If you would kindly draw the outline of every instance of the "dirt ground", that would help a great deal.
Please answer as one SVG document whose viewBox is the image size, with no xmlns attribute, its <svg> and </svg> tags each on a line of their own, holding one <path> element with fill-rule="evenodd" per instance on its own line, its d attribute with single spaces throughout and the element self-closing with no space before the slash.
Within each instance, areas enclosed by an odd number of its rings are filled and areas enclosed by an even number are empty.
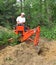
<svg viewBox="0 0 56 65">
<path fill-rule="evenodd" d="M 5 48 L 1 50 L 0 51 L 0 65 L 56 65 L 56 41 L 51 40 L 53 41 L 49 41 L 45 39 L 40 39 L 39 45 L 38 48 L 40 49 L 38 53 L 38 49 L 34 47 L 32 43 L 31 44 L 29 43 L 24 42 L 20 44 L 13 46 L 8 46 Z"/>
</svg>

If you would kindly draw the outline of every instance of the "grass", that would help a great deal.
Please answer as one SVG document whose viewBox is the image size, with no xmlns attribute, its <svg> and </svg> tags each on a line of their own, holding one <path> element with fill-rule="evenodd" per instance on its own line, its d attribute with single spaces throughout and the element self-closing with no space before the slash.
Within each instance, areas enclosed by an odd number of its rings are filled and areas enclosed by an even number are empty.
<svg viewBox="0 0 56 65">
<path fill-rule="evenodd" d="M 56 40 L 56 27 L 55 26 L 51 28 L 49 28 L 44 26 L 42 27 L 41 28 L 41 37 L 44 37 L 51 40 L 53 39 Z"/>
</svg>

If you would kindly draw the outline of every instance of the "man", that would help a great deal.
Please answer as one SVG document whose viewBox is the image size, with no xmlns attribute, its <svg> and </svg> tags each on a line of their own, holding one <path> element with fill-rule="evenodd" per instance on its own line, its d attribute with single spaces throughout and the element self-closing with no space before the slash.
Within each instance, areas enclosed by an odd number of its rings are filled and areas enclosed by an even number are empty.
<svg viewBox="0 0 56 65">
<path fill-rule="evenodd" d="M 17 17 L 16 21 L 17 23 L 17 25 L 24 25 L 24 24 L 26 21 L 25 16 L 24 18 L 25 14 L 26 13 L 21 13 L 21 15 Z"/>
<path fill-rule="evenodd" d="M 26 22 L 25 15 L 26 14 L 22 12 L 20 16 L 17 17 L 16 22 L 17 22 L 16 26 L 24 26 L 24 30 L 27 31 L 29 28 L 23 24 Z"/>
</svg>

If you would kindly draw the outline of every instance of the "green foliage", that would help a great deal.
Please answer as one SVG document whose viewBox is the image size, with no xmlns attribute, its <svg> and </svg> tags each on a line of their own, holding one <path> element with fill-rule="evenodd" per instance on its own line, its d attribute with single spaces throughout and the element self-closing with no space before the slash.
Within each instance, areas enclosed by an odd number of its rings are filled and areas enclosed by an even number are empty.
<svg viewBox="0 0 56 65">
<path fill-rule="evenodd" d="M 1 5 L 0 3 L 0 25 L 6 26 L 7 21 L 8 22 L 12 24 L 15 24 L 15 21 L 14 23 L 16 15 L 19 15 L 17 14 L 18 8 L 16 5 L 16 0 L 2 0 L 1 2 L 0 0 Z"/>
<path fill-rule="evenodd" d="M 52 27 L 51 29 L 44 26 L 42 26 L 41 29 L 41 36 L 49 39 L 55 39 L 56 41 L 56 26 Z"/>
<path fill-rule="evenodd" d="M 0 45 L 4 45 L 8 44 L 13 45 L 17 44 L 17 35 L 13 32 L 10 30 L 4 29 L 0 29 Z M 12 38 L 12 42 L 8 41 L 8 40 Z"/>
<path fill-rule="evenodd" d="M 26 0 L 25 8 L 27 8 L 27 9 L 25 9 L 26 13 L 29 14 L 27 15 L 28 18 L 28 15 L 30 16 L 30 18 L 26 19 L 31 22 L 29 23 L 30 25 L 33 28 L 34 26 L 37 26 L 39 23 L 41 26 L 43 25 L 51 28 L 53 26 L 53 24 L 56 24 L 56 13 L 55 12 L 56 12 L 56 3 L 55 3 L 56 1 L 55 0 L 44 0 L 43 2 L 42 0 L 32 0 L 30 1 L 30 0 Z M 30 5 L 32 5 L 32 7 Z M 28 6 L 28 7 L 27 7 Z M 29 15 L 30 14 L 30 15 Z"/>
</svg>

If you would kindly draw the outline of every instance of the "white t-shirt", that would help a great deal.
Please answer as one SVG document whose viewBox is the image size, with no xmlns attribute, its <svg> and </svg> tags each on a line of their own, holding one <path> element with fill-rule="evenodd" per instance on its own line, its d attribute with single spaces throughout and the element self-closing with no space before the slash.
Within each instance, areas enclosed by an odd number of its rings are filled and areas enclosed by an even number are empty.
<svg viewBox="0 0 56 65">
<path fill-rule="evenodd" d="M 16 20 L 17 22 L 21 23 L 25 23 L 26 20 L 25 17 L 18 16 Z"/>
</svg>

